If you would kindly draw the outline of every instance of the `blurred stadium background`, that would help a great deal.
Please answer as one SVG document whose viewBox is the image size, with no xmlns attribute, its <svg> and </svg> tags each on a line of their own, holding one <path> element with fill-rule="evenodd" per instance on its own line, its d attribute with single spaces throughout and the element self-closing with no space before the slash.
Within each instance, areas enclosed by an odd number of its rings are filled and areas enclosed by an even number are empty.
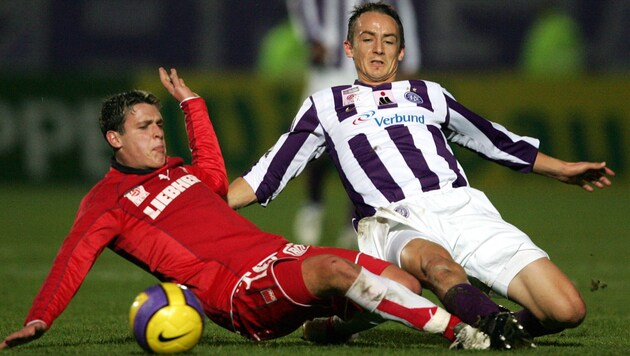
<svg viewBox="0 0 630 356">
<path fill-rule="evenodd" d="M 304 55 L 298 48 L 275 67 L 286 70 L 280 75 L 260 65 L 266 42 L 287 17 L 284 0 L 1 0 L 0 5 L 0 218 L 4 231 L 0 236 L 0 295 L 6 306 L 17 306 L 3 315 L 0 331 L 7 333 L 20 323 L 62 239 L 72 223 L 80 197 L 107 171 L 111 154 L 96 125 L 102 97 L 131 88 L 149 89 L 163 98 L 170 155 L 189 157 L 182 117 L 177 106 L 162 89 L 157 76 L 157 66 L 177 67 L 190 86 L 207 99 L 232 179 L 254 162 L 287 128 L 301 100 Z M 618 175 L 612 188 L 592 195 L 538 177 L 524 176 L 489 164 L 466 152 L 459 152 L 472 184 L 487 192 L 507 220 L 529 232 L 576 281 L 593 312 L 587 322 L 598 327 L 612 320 L 627 320 L 630 265 L 626 262 L 630 224 L 627 211 L 630 189 L 626 177 L 630 164 L 630 37 L 626 31 L 630 18 L 630 0 L 510 0 L 413 0 L 418 15 L 418 30 L 422 49 L 422 68 L 417 77 L 439 82 L 471 109 L 520 133 L 541 138 L 544 151 L 568 160 L 606 160 Z M 120 265 L 121 259 L 107 251 L 82 289 L 123 306 L 151 282 L 145 274 Z M 300 176 L 270 208 L 251 207 L 242 211 L 264 229 L 291 237 L 293 213 L 304 197 Z M 346 220 L 346 196 L 332 178 L 327 184 L 327 212 L 324 244 L 332 240 Z M 81 293 L 65 318 L 83 320 L 86 311 L 98 304 Z M 589 351 L 598 353 L 597 335 L 609 333 L 603 326 L 594 334 L 587 327 L 571 335 L 587 334 L 592 340 Z M 541 24 L 553 3 L 557 20 Z M 118 318 L 126 313 L 124 309 L 110 317 Z M 613 328 L 621 333 L 628 328 Z"/>
<path fill-rule="evenodd" d="M 164 98 L 169 134 L 169 153 L 188 157 L 185 133 L 177 106 L 162 89 L 155 73 L 158 66 L 177 67 L 195 90 L 207 99 L 222 144 L 231 177 L 239 174 L 260 156 L 288 126 L 301 100 L 305 55 L 292 36 L 279 38 L 294 45 L 277 46 L 279 29 L 287 20 L 285 0 L 81 0 L 9 0 L 0 2 L 0 141 L 0 183 L 52 184 L 63 183 L 92 185 L 107 170 L 110 151 L 102 139 L 96 123 L 101 98 L 115 92 L 134 88 L 149 89 Z M 630 20 L 630 1 L 556 0 L 512 0 L 508 6 L 504 0 L 415 0 L 418 29 L 405 29 L 420 33 L 423 65 L 417 77 L 440 82 L 468 107 L 520 133 L 541 137 L 543 151 L 570 160 L 606 160 L 620 175 L 616 182 L 621 184 L 630 164 L 630 156 L 625 144 L 630 137 L 630 38 L 625 27 Z M 474 182 L 505 182 L 507 171 L 464 156 L 467 170 Z M 273 57 L 272 66 L 264 60 Z"/>
<path fill-rule="evenodd" d="M 265 42 L 287 16 L 284 0 L 203 1 L 199 0 L 61 0 L 7 0 L 0 3 L 0 160 L 3 166 L 0 180 L 42 183 L 54 181 L 95 182 L 108 167 L 109 151 L 100 137 L 95 121 L 102 96 L 134 87 L 162 93 L 155 73 L 158 66 L 175 66 L 207 100 L 220 135 L 231 174 L 237 174 L 260 155 L 287 126 L 300 101 L 302 78 L 299 49 L 275 67 L 285 69 L 280 76 L 258 66 Z M 421 40 L 423 65 L 418 77 L 441 82 L 461 101 L 491 119 L 507 125 L 517 131 L 543 138 L 543 149 L 567 159 L 607 159 L 619 173 L 626 172 L 630 158 L 622 145 L 628 139 L 630 40 L 625 27 L 630 20 L 630 2 L 578 0 L 513 0 L 507 5 L 503 0 L 417 0 L 418 28 Z M 170 153 L 186 156 L 185 136 L 171 134 Z M 539 24 L 554 3 L 558 21 Z M 182 132 L 176 120 L 171 120 L 172 132 Z M 167 104 L 167 112 L 177 116 L 177 108 Z M 539 46 L 527 44 L 537 35 Z"/>
<path fill-rule="evenodd" d="M 247 169 L 287 128 L 301 100 L 306 53 L 299 41 L 279 29 L 288 21 L 285 0 L 82 0 L 9 0 L 0 2 L 0 164 L 0 184 L 9 189 L 16 184 L 31 186 L 79 186 L 86 190 L 107 171 L 111 154 L 96 125 L 102 97 L 135 87 L 152 91 L 163 98 L 170 154 L 188 157 L 187 139 L 178 107 L 162 89 L 157 76 L 157 66 L 177 67 L 193 89 L 207 99 L 232 178 Z M 423 63 L 418 77 L 439 82 L 471 109 L 518 132 L 541 138 L 543 151 L 568 160 L 606 160 L 618 174 L 615 189 L 628 198 L 628 189 L 624 176 L 630 166 L 630 152 L 625 145 L 630 138 L 630 38 L 625 27 L 630 20 L 630 1 L 556 0 L 512 0 L 507 7 L 504 0 L 415 0 L 418 29 L 421 41 Z M 472 183 L 482 188 L 509 186 L 517 175 L 464 152 L 460 153 Z M 299 205 L 303 194 L 300 188 L 273 207 Z M 336 194 L 332 204 L 345 205 L 345 196 Z M 343 212 L 328 225 L 344 224 Z M 291 237 L 291 229 L 283 226 L 275 231 Z M 252 208 L 244 213 L 258 215 L 260 210 L 275 210 Z M 267 219 L 253 217 L 264 228 Z M 524 179 L 522 184 L 532 184 L 536 179 Z M 563 189 L 553 184 L 544 189 Z M 12 221 L 12 216 L 3 216 L 2 221 Z M 333 180 L 331 189 L 339 188 Z"/>
<path fill-rule="evenodd" d="M 269 43 L 278 43 L 278 29 L 286 23 L 287 13 L 284 0 L 203 1 L 199 0 L 88 0 L 80 1 L 12 0 L 0 2 L 0 164 L 0 182 L 6 189 L 16 184 L 31 186 L 73 185 L 87 188 L 104 175 L 111 153 L 98 130 L 96 120 L 102 97 L 134 87 L 153 91 L 164 99 L 170 154 L 188 157 L 185 132 L 177 104 L 163 91 L 156 74 L 158 66 L 177 67 L 193 89 L 207 99 L 232 178 L 246 169 L 286 130 L 301 100 L 305 57 L 303 47 L 291 36 L 279 38 L 294 45 L 274 46 Z M 568 160 L 606 160 L 618 174 L 616 189 L 628 197 L 624 176 L 630 165 L 630 155 L 625 143 L 630 139 L 630 39 L 625 28 L 630 19 L 630 2 L 578 0 L 512 0 L 508 5 L 502 0 L 416 0 L 418 29 L 405 29 L 420 33 L 423 65 L 417 77 L 440 82 L 469 108 L 517 132 L 541 138 L 543 151 Z M 461 152 L 463 162 L 473 183 L 482 188 L 508 185 L 516 175 Z M 286 205 L 300 204 L 301 192 L 290 196 Z M 278 231 L 291 237 L 289 228 Z M 271 66 L 263 61 L 275 57 Z"/>
</svg>

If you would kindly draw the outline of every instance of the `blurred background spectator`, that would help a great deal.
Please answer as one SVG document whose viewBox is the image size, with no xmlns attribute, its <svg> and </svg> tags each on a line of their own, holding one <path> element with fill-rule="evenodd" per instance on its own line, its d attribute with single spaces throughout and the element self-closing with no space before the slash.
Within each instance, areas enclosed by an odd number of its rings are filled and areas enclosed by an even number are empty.
<svg viewBox="0 0 630 356">
<path fill-rule="evenodd" d="M 583 73 L 586 68 L 586 54 L 583 37 L 578 23 L 568 14 L 558 7 L 553 5 L 544 5 L 541 9 L 540 14 L 525 35 L 521 61 L 522 70 L 527 74 L 535 77 L 556 76 L 568 76 Z"/>
</svg>

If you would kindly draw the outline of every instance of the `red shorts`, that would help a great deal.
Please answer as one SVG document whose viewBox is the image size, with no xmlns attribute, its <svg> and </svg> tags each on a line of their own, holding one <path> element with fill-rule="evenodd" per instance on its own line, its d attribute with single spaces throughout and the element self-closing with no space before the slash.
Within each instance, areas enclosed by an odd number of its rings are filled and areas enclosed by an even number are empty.
<svg viewBox="0 0 630 356">
<path fill-rule="evenodd" d="M 231 299 L 231 315 L 234 331 L 247 338 L 258 341 L 276 338 L 292 333 L 306 321 L 314 318 L 335 315 L 344 316 L 349 309 L 356 310 L 356 306 L 343 297 L 333 297 L 322 299 L 314 296 L 307 290 L 302 276 L 301 265 L 306 258 L 324 254 L 336 255 L 358 264 L 379 276 L 390 263 L 372 257 L 359 252 L 345 249 L 308 246 L 289 243 L 283 248 L 262 261 L 245 274 L 236 286 Z"/>
</svg>

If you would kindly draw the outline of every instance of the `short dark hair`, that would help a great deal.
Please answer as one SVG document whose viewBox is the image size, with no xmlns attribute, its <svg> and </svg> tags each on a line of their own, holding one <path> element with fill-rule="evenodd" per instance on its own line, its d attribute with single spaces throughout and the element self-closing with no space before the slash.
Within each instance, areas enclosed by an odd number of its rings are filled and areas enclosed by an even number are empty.
<svg viewBox="0 0 630 356">
<path fill-rule="evenodd" d="M 390 5 L 380 2 L 368 2 L 360 5 L 356 5 L 351 13 L 351 16 L 348 22 L 347 37 L 347 41 L 353 44 L 356 22 L 361 15 L 368 12 L 376 12 L 384 14 L 394 19 L 397 25 L 399 34 L 400 46 L 401 49 L 405 47 L 404 31 L 402 23 L 396 10 Z"/>
<path fill-rule="evenodd" d="M 159 110 L 162 107 L 160 101 L 154 94 L 141 90 L 133 90 L 113 95 L 105 99 L 102 104 L 101 113 L 99 120 L 99 124 L 101 132 L 105 136 L 108 131 L 112 130 L 120 133 L 124 133 L 124 123 L 125 115 L 137 104 L 144 103 L 156 106 Z"/>
</svg>

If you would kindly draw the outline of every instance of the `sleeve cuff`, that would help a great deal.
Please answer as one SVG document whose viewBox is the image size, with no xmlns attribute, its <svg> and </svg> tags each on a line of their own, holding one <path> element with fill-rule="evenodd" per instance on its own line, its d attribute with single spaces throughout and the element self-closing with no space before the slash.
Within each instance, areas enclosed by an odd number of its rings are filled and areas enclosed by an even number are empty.
<svg viewBox="0 0 630 356">
<path fill-rule="evenodd" d="M 30 321 L 24 325 L 27 326 L 31 325 L 35 323 L 43 323 L 45 325 L 46 329 L 48 328 L 48 324 L 42 320 L 38 319 L 36 319 L 34 320 Z"/>
<path fill-rule="evenodd" d="M 184 99 L 180 102 L 180 106 L 186 102 L 190 100 L 200 98 L 199 96 L 192 96 Z"/>
</svg>

